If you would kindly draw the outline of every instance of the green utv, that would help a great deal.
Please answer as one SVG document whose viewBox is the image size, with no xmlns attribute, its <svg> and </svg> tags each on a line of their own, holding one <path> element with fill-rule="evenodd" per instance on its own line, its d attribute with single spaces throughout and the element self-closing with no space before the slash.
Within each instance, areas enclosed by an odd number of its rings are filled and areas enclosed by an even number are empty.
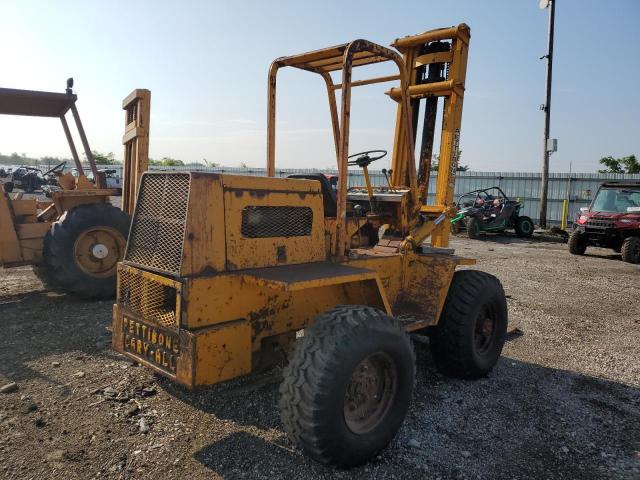
<svg viewBox="0 0 640 480">
<path fill-rule="evenodd" d="M 518 237 L 532 237 L 534 230 L 534 224 L 530 217 L 519 215 L 523 205 L 522 201 L 509 199 L 499 187 L 495 186 L 485 189 L 481 189 L 466 193 L 460 196 L 457 203 L 458 213 L 451 221 L 452 232 L 457 233 L 465 228 L 470 239 L 477 239 L 482 232 L 492 232 L 501 233 L 508 229 L 514 229 Z"/>
</svg>

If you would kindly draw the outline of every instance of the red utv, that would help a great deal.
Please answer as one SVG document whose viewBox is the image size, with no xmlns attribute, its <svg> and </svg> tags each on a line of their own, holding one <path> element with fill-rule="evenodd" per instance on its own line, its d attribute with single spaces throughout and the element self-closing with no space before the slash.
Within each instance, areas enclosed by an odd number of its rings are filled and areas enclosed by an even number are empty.
<svg viewBox="0 0 640 480">
<path fill-rule="evenodd" d="M 612 249 L 621 254 L 624 261 L 635 264 L 640 263 L 640 182 L 608 182 L 601 185 L 590 207 L 583 208 L 568 242 L 570 254 L 583 255 L 588 246 L 596 246 Z"/>
</svg>

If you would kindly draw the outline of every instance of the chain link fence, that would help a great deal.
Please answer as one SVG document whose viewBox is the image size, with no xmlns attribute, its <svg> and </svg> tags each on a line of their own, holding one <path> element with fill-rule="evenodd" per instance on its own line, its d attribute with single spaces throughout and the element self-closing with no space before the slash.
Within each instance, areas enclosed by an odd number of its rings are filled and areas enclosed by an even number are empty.
<svg viewBox="0 0 640 480">
<path fill-rule="evenodd" d="M 636 174 L 558 173 L 550 173 L 547 213 L 548 223 L 560 224 L 562 215 L 562 204 L 565 199 L 569 200 L 568 216 L 567 221 L 571 223 L 581 208 L 589 205 L 600 185 L 606 181 L 634 180 L 640 182 L 640 175 Z M 530 216 L 536 223 L 538 218 L 541 173 L 520 172 L 458 172 L 456 179 L 456 196 L 478 189 L 498 186 L 511 198 L 520 198 L 524 203 L 524 215 Z M 161 167 L 152 166 L 150 170 L 195 171 L 260 176 L 266 176 L 266 168 L 216 167 L 202 166 Z M 321 172 L 327 174 L 338 175 L 336 170 L 301 169 L 278 169 L 275 176 L 286 177 L 295 173 L 310 173 Z M 364 177 L 359 170 L 349 170 L 348 182 L 349 186 L 365 186 Z M 373 186 L 383 186 L 387 184 L 384 175 L 379 171 L 369 171 Z M 437 172 L 432 172 L 429 184 L 428 204 L 432 202 L 436 183 Z M 122 166 L 99 166 L 99 168 L 115 169 L 120 175 Z"/>
</svg>

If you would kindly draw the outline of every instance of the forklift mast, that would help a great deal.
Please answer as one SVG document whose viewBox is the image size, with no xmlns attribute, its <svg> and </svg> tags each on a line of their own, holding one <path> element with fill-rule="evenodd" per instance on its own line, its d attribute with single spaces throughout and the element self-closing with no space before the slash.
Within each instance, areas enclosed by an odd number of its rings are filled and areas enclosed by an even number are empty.
<svg viewBox="0 0 640 480">
<path fill-rule="evenodd" d="M 401 52 L 409 71 L 408 76 L 411 113 L 411 128 L 416 138 L 420 103 L 424 99 L 424 115 L 418 171 L 418 196 L 421 213 L 431 217 L 449 211 L 453 204 L 456 171 L 458 166 L 460 134 L 470 32 L 469 26 L 463 23 L 455 27 L 433 30 L 417 35 L 397 39 L 392 45 Z M 400 140 L 403 129 L 407 127 L 404 123 L 405 116 L 398 114 L 394 146 L 394 183 L 402 183 L 415 174 L 415 165 L 410 162 L 413 155 L 402 150 L 408 146 Z M 426 205 L 436 127 L 435 121 L 440 97 L 444 98 L 438 170 L 434 205 Z M 450 231 L 448 222 L 444 222 L 442 227 L 434 230 L 431 243 L 435 247 L 448 247 Z M 392 98 L 398 101 L 402 93 L 395 87 L 389 93 Z M 403 108 L 400 102 L 398 110 Z"/>
<path fill-rule="evenodd" d="M 122 107 L 125 112 L 125 131 L 122 141 L 124 148 L 122 202 L 122 209 L 131 216 L 133 215 L 140 179 L 143 173 L 148 170 L 149 162 L 149 134 L 150 112 L 150 91 L 146 89 L 135 89 L 123 100 Z"/>
</svg>

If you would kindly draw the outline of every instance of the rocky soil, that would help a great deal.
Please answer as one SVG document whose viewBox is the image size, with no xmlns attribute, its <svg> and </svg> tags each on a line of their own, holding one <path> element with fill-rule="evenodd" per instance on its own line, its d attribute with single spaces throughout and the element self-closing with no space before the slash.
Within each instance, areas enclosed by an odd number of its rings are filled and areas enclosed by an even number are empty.
<svg viewBox="0 0 640 480">
<path fill-rule="evenodd" d="M 283 433 L 277 406 L 278 371 L 193 392 L 182 389 L 114 353 L 110 347 L 111 302 L 90 302 L 46 292 L 28 267 L 0 271 L 0 477 L 15 479 L 162 478 L 300 478 L 569 479 L 640 479 L 640 266 L 627 265 L 609 250 L 590 249 L 584 258 L 569 255 L 564 244 L 489 236 L 480 242 L 457 238 L 452 243 L 458 254 L 478 258 L 477 267 L 499 276 L 509 297 L 510 318 L 518 330 L 511 333 L 498 366 L 487 378 L 473 382 L 448 379 L 436 373 L 424 339 L 416 339 L 417 381 L 411 411 L 393 443 L 368 465 L 347 472 L 317 465 L 296 450 Z"/>
</svg>

